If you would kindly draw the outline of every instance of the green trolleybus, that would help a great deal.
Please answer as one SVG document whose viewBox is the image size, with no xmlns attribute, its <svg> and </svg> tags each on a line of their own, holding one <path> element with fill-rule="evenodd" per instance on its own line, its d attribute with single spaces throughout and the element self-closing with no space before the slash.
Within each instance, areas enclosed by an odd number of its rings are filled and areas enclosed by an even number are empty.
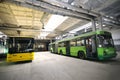
<svg viewBox="0 0 120 80">
<path fill-rule="evenodd" d="M 64 39 L 59 41 L 53 42 L 55 43 L 50 43 L 50 49 L 52 53 L 54 53 L 66 55 L 78 57 L 82 59 L 88 58 L 90 59 L 94 59 L 103 60 L 112 58 L 116 57 L 117 53 L 116 55 L 116 52 L 113 41 L 111 33 L 106 31 L 105 31 L 98 30 L 94 32 L 90 32 L 82 34 L 81 35 L 66 39 Z"/>
<path fill-rule="evenodd" d="M 11 62 L 26 61 L 32 61 L 34 57 L 34 38 L 22 37 L 9 37 L 8 40 L 8 49 L 7 58 L 7 62 Z"/>
</svg>

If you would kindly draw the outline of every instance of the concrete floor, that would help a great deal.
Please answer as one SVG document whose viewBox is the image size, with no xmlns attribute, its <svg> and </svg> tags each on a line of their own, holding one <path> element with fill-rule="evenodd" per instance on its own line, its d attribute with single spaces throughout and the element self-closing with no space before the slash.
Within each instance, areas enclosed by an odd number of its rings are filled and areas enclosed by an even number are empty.
<svg viewBox="0 0 120 80">
<path fill-rule="evenodd" d="M 82 60 L 81 60 L 77 58 L 70 57 L 57 55 L 58 54 L 51 54 L 48 52 L 39 52 L 35 53 L 35 60 L 34 58 L 33 62 L 25 63 L 5 63 L 4 61 L 0 61 L 0 80 L 120 80 L 120 55 L 118 55 L 116 59 L 102 62 L 98 61 Z"/>
</svg>

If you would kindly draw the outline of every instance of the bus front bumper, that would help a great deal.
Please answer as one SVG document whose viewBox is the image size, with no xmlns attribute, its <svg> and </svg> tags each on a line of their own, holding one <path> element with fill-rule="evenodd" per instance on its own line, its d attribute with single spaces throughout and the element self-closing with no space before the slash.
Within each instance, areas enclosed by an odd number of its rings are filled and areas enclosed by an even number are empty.
<svg viewBox="0 0 120 80">
<path fill-rule="evenodd" d="M 99 57 L 99 60 L 108 60 L 112 58 L 114 58 L 118 55 L 116 54 L 113 55 L 113 54 L 110 55 L 106 55 L 102 57 Z"/>
</svg>

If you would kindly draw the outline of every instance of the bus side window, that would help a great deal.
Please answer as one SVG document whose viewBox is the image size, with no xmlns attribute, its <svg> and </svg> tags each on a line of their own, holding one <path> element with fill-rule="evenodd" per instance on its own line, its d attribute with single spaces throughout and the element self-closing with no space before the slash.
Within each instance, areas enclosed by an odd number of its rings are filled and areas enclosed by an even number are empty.
<svg viewBox="0 0 120 80">
<path fill-rule="evenodd" d="M 85 46 L 84 40 L 82 40 L 81 46 Z"/>
<path fill-rule="evenodd" d="M 84 46 L 84 40 L 79 40 L 81 39 L 77 40 L 77 46 Z"/>
<path fill-rule="evenodd" d="M 77 46 L 81 46 L 82 43 L 81 40 L 77 40 Z"/>
<path fill-rule="evenodd" d="M 66 46 L 64 42 L 62 42 L 61 44 L 60 42 L 60 47 L 65 47 Z"/>
<path fill-rule="evenodd" d="M 66 47 L 66 43 L 64 41 L 63 46 L 64 47 Z"/>
<path fill-rule="evenodd" d="M 61 43 L 58 43 L 58 46 L 61 47 Z"/>
<path fill-rule="evenodd" d="M 70 41 L 70 46 L 76 46 L 76 42 L 77 41 L 74 40 Z"/>
</svg>

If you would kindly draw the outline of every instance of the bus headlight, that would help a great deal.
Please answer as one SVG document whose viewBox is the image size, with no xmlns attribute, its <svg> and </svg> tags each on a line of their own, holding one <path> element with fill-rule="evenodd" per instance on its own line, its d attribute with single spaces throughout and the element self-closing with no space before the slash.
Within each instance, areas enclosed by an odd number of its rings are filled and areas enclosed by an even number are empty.
<svg viewBox="0 0 120 80">
<path fill-rule="evenodd" d="M 102 47 L 102 45 L 99 45 L 99 47 Z"/>
</svg>

